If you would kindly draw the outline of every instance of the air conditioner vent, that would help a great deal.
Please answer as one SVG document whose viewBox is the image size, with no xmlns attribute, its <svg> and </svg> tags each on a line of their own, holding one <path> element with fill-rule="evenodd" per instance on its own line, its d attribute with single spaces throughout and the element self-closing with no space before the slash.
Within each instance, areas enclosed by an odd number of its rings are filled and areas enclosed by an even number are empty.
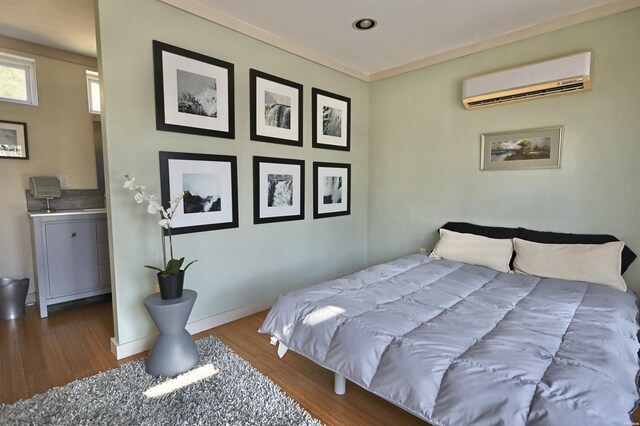
<svg viewBox="0 0 640 426">
<path fill-rule="evenodd" d="M 533 99 L 550 96 L 586 91 L 591 89 L 591 51 L 579 53 L 534 64 L 514 68 L 469 78 L 463 81 L 463 103 L 465 108 L 469 109 Z"/>
<path fill-rule="evenodd" d="M 525 98 L 539 97 L 569 92 L 584 91 L 584 82 L 577 83 L 563 86 L 558 86 L 550 88 L 531 91 L 529 92 L 491 98 L 484 100 L 469 102 L 468 104 L 470 108 L 517 101 L 527 99 Z"/>
</svg>

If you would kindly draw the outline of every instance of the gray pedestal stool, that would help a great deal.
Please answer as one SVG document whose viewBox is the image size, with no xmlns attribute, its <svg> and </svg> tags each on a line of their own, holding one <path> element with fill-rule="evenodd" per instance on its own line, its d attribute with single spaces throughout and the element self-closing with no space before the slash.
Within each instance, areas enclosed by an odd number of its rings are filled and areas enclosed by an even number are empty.
<svg viewBox="0 0 640 426">
<path fill-rule="evenodd" d="M 152 348 L 146 361 L 146 371 L 153 376 L 163 376 L 172 377 L 189 370 L 197 365 L 199 361 L 199 355 L 194 341 L 190 334 L 184 329 L 186 325 L 197 296 L 196 291 L 185 289 L 181 298 L 170 300 L 163 300 L 158 292 L 145 298 L 144 304 L 160 332 Z"/>
</svg>

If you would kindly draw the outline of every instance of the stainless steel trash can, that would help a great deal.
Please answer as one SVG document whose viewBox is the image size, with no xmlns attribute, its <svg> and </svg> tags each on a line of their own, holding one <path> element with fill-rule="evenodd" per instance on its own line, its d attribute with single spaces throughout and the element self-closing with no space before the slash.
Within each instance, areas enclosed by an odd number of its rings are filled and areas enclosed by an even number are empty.
<svg viewBox="0 0 640 426">
<path fill-rule="evenodd" d="M 26 298 L 29 286 L 29 278 L 22 279 L 0 278 L 0 320 L 8 320 L 24 316 Z"/>
</svg>

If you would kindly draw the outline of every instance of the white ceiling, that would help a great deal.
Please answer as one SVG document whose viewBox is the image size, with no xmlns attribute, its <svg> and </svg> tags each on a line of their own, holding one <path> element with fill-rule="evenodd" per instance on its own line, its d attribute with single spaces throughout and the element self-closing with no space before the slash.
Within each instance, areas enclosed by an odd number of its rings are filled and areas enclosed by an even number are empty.
<svg viewBox="0 0 640 426">
<path fill-rule="evenodd" d="M 353 76 L 369 81 L 439 62 L 588 20 L 640 6 L 640 0 L 269 0 L 159 0 L 166 3 Z M 94 57 L 96 52 L 93 0 L 0 0 L 0 35 L 6 36 Z M 379 25 L 371 31 L 357 31 L 352 28 L 352 21 L 365 17 L 375 18 Z"/>
</svg>

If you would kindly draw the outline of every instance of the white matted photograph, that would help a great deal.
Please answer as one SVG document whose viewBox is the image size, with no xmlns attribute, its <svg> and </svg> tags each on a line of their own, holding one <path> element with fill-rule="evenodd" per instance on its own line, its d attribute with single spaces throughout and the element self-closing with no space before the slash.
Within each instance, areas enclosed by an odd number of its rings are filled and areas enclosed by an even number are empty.
<svg viewBox="0 0 640 426">
<path fill-rule="evenodd" d="M 330 217 L 350 214 L 351 184 L 350 180 L 351 172 L 351 164 L 314 162 L 313 166 L 314 192 L 314 218 Z"/>
<path fill-rule="evenodd" d="M 219 229 L 238 227 L 237 188 L 237 160 L 235 156 L 229 156 L 168 152 L 160 152 L 160 165 L 162 204 L 165 208 L 169 208 L 171 198 L 184 192 L 184 197 L 176 209 L 173 217 L 172 234 L 179 234 Z"/>
<path fill-rule="evenodd" d="M 153 45 L 156 109 L 156 128 L 162 130 L 227 138 L 235 138 L 234 121 L 234 64 L 154 40 Z"/>
<path fill-rule="evenodd" d="M 263 157 L 255 156 L 253 162 L 254 196 L 254 224 L 304 219 L 304 210 L 305 164 L 304 160 Z"/>
<path fill-rule="evenodd" d="M 303 108 L 303 85 L 256 70 L 250 69 L 250 130 L 251 140 L 298 146 L 302 146 Z"/>
<path fill-rule="evenodd" d="M 562 125 L 554 127 L 530 129 L 504 132 L 486 133 L 481 136 L 481 162 L 480 167 L 482 171 L 505 170 L 519 170 L 553 168 L 560 168 L 560 162 L 563 131 Z"/>
<path fill-rule="evenodd" d="M 27 128 L 27 124 L 23 122 L 17 122 L 0 120 L 0 158 L 19 159 L 28 159 Z"/>
<path fill-rule="evenodd" d="M 339 95 L 312 87 L 312 146 L 316 148 L 321 148 L 339 150 L 350 151 L 350 124 L 351 102 L 350 98 Z"/>
</svg>

